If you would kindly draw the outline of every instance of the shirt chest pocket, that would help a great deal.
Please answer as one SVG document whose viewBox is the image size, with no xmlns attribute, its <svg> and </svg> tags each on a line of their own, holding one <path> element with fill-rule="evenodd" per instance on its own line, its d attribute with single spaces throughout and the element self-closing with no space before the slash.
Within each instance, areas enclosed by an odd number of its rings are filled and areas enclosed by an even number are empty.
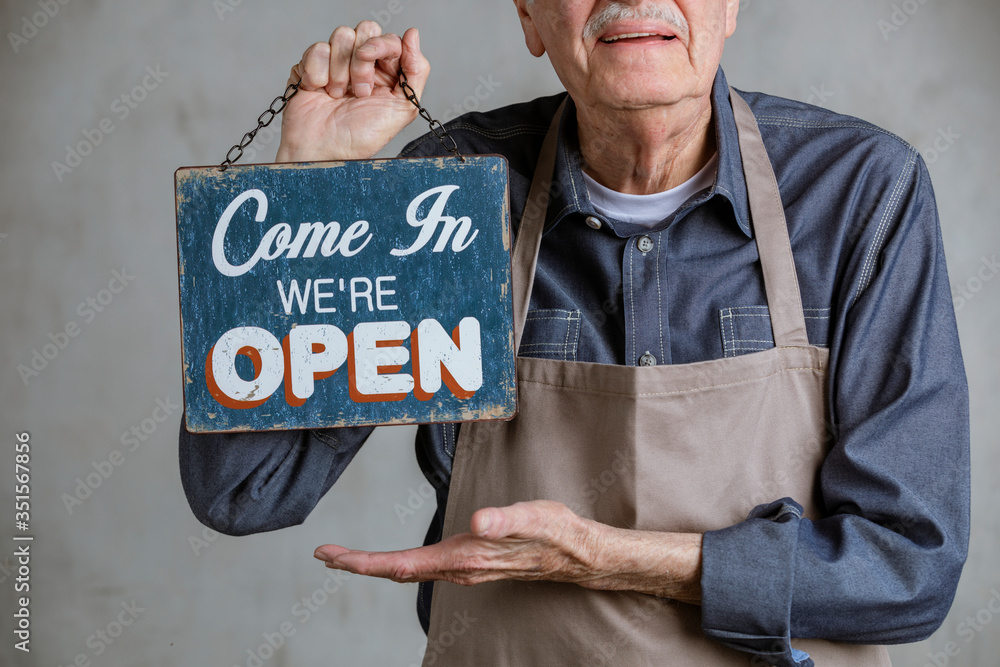
<svg viewBox="0 0 1000 667">
<path fill-rule="evenodd" d="M 724 357 L 733 357 L 774 348 L 773 336 L 768 306 L 739 306 L 720 309 L 720 332 Z M 828 341 L 830 308 L 804 308 L 808 341 L 812 345 L 826 348 Z"/>
<path fill-rule="evenodd" d="M 580 322 L 581 314 L 579 310 L 552 309 L 537 309 L 527 312 L 525 325 L 518 356 L 551 359 L 566 361 L 576 361 L 580 331 Z"/>
</svg>

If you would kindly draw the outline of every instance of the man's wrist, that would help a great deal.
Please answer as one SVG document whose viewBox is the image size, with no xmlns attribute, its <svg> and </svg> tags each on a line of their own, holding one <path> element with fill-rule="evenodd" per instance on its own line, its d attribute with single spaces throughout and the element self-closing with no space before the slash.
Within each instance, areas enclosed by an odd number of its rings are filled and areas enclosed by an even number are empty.
<svg viewBox="0 0 1000 667">
<path fill-rule="evenodd" d="M 339 159 L 334 156 L 322 155 L 318 152 L 304 147 L 291 147 L 279 145 L 276 157 L 276 163 L 305 162 L 331 161 Z"/>
<path fill-rule="evenodd" d="M 701 557 L 702 535 L 697 533 L 674 533 L 621 529 L 592 522 L 601 527 L 595 529 L 597 544 L 592 565 L 595 577 L 582 583 L 585 587 L 603 590 L 629 590 L 694 604 L 701 604 Z"/>
</svg>

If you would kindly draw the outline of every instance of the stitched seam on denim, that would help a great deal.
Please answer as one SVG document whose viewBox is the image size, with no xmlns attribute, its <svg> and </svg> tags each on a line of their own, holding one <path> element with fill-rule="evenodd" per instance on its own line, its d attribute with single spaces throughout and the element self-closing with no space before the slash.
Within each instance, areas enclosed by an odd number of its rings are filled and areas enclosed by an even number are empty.
<svg viewBox="0 0 1000 667">
<path fill-rule="evenodd" d="M 544 135 L 547 131 L 547 126 L 529 125 L 526 124 L 511 126 L 502 130 L 485 130 L 476 126 L 471 125 L 464 123 L 448 126 L 448 130 L 466 130 L 480 135 L 498 139 L 507 139 L 528 134 Z M 407 150 L 401 151 L 400 156 L 406 156 L 410 155 L 427 142 L 434 142 L 437 140 L 433 137 L 427 137 Z"/>
<path fill-rule="evenodd" d="M 632 354 L 633 360 L 637 353 L 635 342 L 635 312 L 633 295 L 634 289 L 632 284 L 633 280 L 634 260 L 634 250 L 630 247 L 635 243 L 634 239 L 630 239 L 628 246 L 629 250 L 629 300 L 631 324 Z"/>
<path fill-rule="evenodd" d="M 769 311 L 768 305 L 750 305 L 748 306 L 738 306 L 720 310 L 720 316 L 723 330 L 724 348 L 724 357 L 731 357 L 740 356 L 738 351 L 761 351 L 767 349 L 773 344 L 773 340 L 753 339 L 739 339 L 735 338 L 734 325 L 735 319 L 746 317 L 769 318 L 769 313 L 733 312 L 743 310 L 752 310 Z M 803 308 L 803 312 L 829 313 L 830 308 Z M 830 319 L 830 314 L 825 315 L 804 315 L 804 319 L 821 320 Z M 748 345 L 738 345 L 741 343 L 766 343 L 769 347 L 763 347 Z M 815 343 L 809 344 L 818 347 L 829 347 L 825 344 Z M 727 318 L 729 322 L 729 332 L 727 336 L 726 323 Z"/>
<path fill-rule="evenodd" d="M 529 134 L 543 135 L 547 133 L 547 127 L 531 125 L 521 125 L 513 126 L 500 130 L 490 130 L 464 123 L 460 123 L 449 127 L 448 129 L 453 131 L 460 130 L 464 130 L 487 137 L 504 139 Z"/>
<path fill-rule="evenodd" d="M 659 338 L 660 348 L 660 357 L 661 363 L 665 359 L 663 343 L 663 326 L 662 303 L 662 298 L 660 280 L 660 255 L 662 243 L 660 238 L 657 243 L 656 270 L 657 295 L 658 315 Z"/>
<path fill-rule="evenodd" d="M 575 324 L 574 331 L 573 342 L 571 347 L 572 353 L 572 361 L 577 361 L 579 342 L 580 326 L 581 324 L 579 311 L 575 311 L 575 316 L 570 321 Z"/>
<path fill-rule="evenodd" d="M 570 319 L 577 311 L 573 309 L 545 308 L 547 309 L 534 309 L 527 314 L 527 319 Z M 543 317 L 543 315 L 549 313 L 564 313 L 564 317 Z"/>
<path fill-rule="evenodd" d="M 726 188 L 721 186 L 715 186 L 716 192 L 721 192 L 727 195 L 734 204 L 736 199 L 735 195 L 730 191 Z M 737 216 L 737 223 L 743 232 L 743 227 L 740 223 L 740 221 Z"/>
<path fill-rule="evenodd" d="M 736 199 L 735 195 L 728 189 L 722 186 L 716 186 L 716 190 L 727 195 L 732 199 Z"/>
<path fill-rule="evenodd" d="M 572 320 L 572 318 L 567 318 L 567 324 L 564 337 L 562 348 L 562 357 L 565 362 L 567 359 L 567 351 L 569 336 L 570 323 Z"/>
<path fill-rule="evenodd" d="M 888 225 L 889 218 L 894 214 L 897 206 L 902 197 L 903 183 L 904 177 L 908 176 L 916 162 L 916 151 L 911 148 L 907 161 L 898 178 L 889 201 L 884 212 L 874 239 L 865 260 L 858 287 L 851 305 L 855 304 L 867 287 L 873 273 L 876 262 L 875 258 L 882 244 Z"/>
<path fill-rule="evenodd" d="M 327 435 L 321 431 L 317 430 L 310 431 L 313 435 L 315 437 L 326 444 L 331 447 L 335 450 L 339 450 L 339 441 L 335 438 Z"/>
<path fill-rule="evenodd" d="M 801 519 L 802 515 L 800 511 L 796 508 L 788 504 L 783 504 L 776 515 L 771 520 L 776 521 L 786 515 L 791 514 Z"/>
<path fill-rule="evenodd" d="M 796 127 L 801 129 L 810 128 L 818 129 L 831 128 L 859 128 L 882 134 L 895 140 L 910 150 L 914 150 L 911 146 L 897 135 L 879 127 L 867 123 L 855 122 L 811 121 L 789 117 L 775 116 L 760 116 L 756 118 L 759 125 Z"/>
<path fill-rule="evenodd" d="M 722 334 L 724 349 L 724 357 L 730 357 L 735 355 L 730 354 L 730 338 L 727 334 L 727 324 L 731 333 L 732 330 L 732 313 L 730 308 L 720 310 Z"/>
<path fill-rule="evenodd" d="M 730 329 L 729 334 L 729 345 L 732 356 L 736 356 L 736 339 L 735 332 L 736 312 L 732 309 L 730 309 L 729 326 Z"/>
<path fill-rule="evenodd" d="M 731 307 L 729 314 L 729 346 L 732 354 L 729 356 L 737 356 L 735 330 L 736 314 Z"/>
<path fill-rule="evenodd" d="M 856 301 L 867 286 L 876 262 L 874 258 L 879 248 L 886 229 L 889 217 L 895 210 L 898 203 L 901 199 L 903 176 L 909 173 L 909 165 L 915 162 L 915 153 L 911 152 L 910 157 L 900 174 L 895 185 L 891 196 L 876 231 L 876 236 L 865 260 L 859 285 L 854 301 Z"/>
<path fill-rule="evenodd" d="M 729 357 L 729 341 L 727 333 L 728 329 L 728 319 L 730 316 L 728 312 L 729 309 L 720 309 L 720 321 L 722 336 L 724 353 L 724 357 Z"/>
<path fill-rule="evenodd" d="M 563 209 L 551 216 L 552 220 L 557 220 L 563 216 L 565 212 L 575 209 L 574 205 L 571 203 L 566 205 Z M 555 226 L 553 224 L 543 228 L 543 236 L 551 229 Z M 523 219 L 523 211 L 522 213 L 521 219 Z"/>
<path fill-rule="evenodd" d="M 581 392 L 623 396 L 632 396 L 639 397 L 677 395 L 695 393 L 708 390 L 736 386 L 768 379 L 787 372 L 810 371 L 823 371 L 822 367 L 796 367 L 787 368 L 765 375 L 734 382 L 706 386 L 693 389 L 662 392 L 635 393 L 629 392 L 616 392 L 598 389 L 585 388 L 532 380 L 522 379 L 518 382 L 565 388 Z M 797 349 L 795 348 L 777 348 L 781 349 Z"/>
<path fill-rule="evenodd" d="M 573 192 L 574 203 L 579 210 L 580 204 L 578 192 L 576 187 L 575 180 L 570 173 L 569 178 Z M 567 164 L 569 164 L 569 159 L 567 146 L 564 143 L 562 146 L 563 157 Z"/>
</svg>

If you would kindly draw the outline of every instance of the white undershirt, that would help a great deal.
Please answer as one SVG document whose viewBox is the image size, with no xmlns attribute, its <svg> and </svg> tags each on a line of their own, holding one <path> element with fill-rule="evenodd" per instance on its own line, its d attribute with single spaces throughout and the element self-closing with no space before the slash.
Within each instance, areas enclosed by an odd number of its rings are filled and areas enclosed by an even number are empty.
<svg viewBox="0 0 1000 667">
<path fill-rule="evenodd" d="M 600 184 L 585 173 L 583 174 L 591 202 L 598 213 L 613 219 L 646 227 L 654 227 L 670 216 L 694 194 L 714 184 L 717 172 L 718 155 L 716 152 L 705 166 L 689 180 L 669 190 L 658 193 L 642 195 L 621 193 L 610 189 Z"/>
</svg>

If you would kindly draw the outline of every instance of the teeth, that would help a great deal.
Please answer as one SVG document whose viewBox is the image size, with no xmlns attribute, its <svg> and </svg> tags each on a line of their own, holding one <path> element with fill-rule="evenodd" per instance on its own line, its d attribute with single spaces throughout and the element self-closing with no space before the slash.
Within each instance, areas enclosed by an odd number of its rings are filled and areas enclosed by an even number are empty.
<svg viewBox="0 0 1000 667">
<path fill-rule="evenodd" d="M 600 40 L 606 43 L 612 43 L 618 41 L 622 39 L 637 38 L 637 37 L 654 36 L 657 34 L 655 33 L 630 33 L 628 34 L 618 35 L 614 37 Z"/>
</svg>

